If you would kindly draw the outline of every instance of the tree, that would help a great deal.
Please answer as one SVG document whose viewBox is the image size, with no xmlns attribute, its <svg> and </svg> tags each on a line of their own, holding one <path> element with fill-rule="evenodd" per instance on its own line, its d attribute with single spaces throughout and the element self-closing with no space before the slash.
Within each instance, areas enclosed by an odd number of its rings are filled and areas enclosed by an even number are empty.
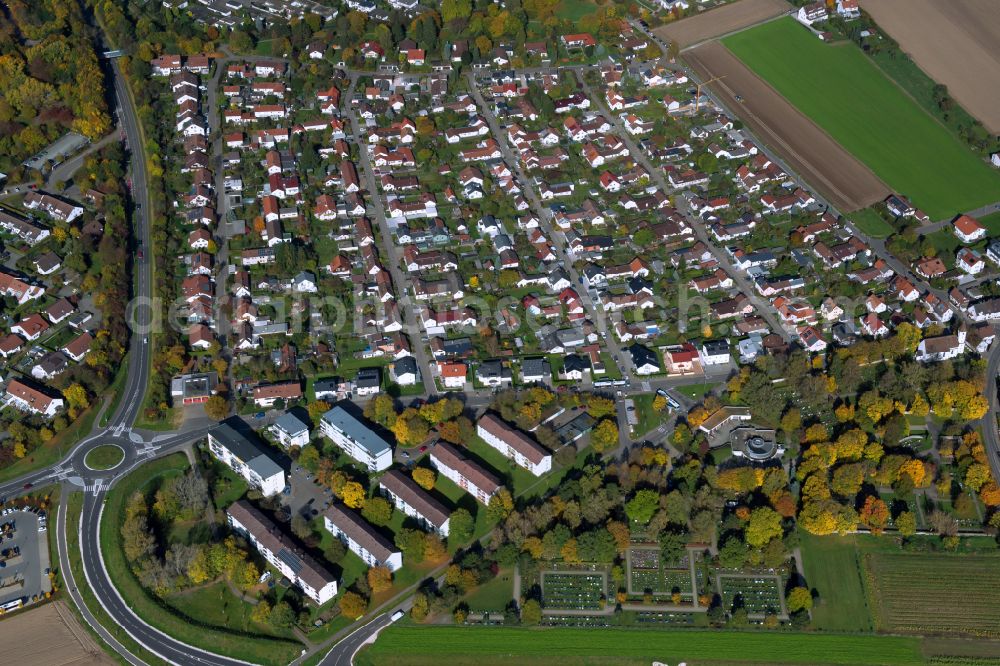
<svg viewBox="0 0 1000 666">
<path fill-rule="evenodd" d="M 364 417 L 390 429 L 397 417 L 392 398 L 384 394 L 380 394 L 373 397 L 364 408 Z"/>
<path fill-rule="evenodd" d="M 595 419 L 599 419 L 611 416 L 616 413 L 616 406 L 612 399 L 594 396 L 587 401 L 586 411 Z"/>
<path fill-rule="evenodd" d="M 268 620 L 271 625 L 278 628 L 287 628 L 292 626 L 295 621 L 295 614 L 290 605 L 284 601 L 278 601 L 269 613 Z"/>
<path fill-rule="evenodd" d="M 523 625 L 531 626 L 539 624 L 542 616 L 541 607 L 538 601 L 534 599 L 528 599 L 523 603 L 521 610 L 521 621 Z"/>
<path fill-rule="evenodd" d="M 873 534 L 881 534 L 888 523 L 890 516 L 889 510 L 886 504 L 882 499 L 875 496 L 867 496 L 859 515 L 861 523 L 869 528 Z"/>
<path fill-rule="evenodd" d="M 474 520 L 470 513 L 464 508 L 459 508 L 452 512 L 449 523 L 449 533 L 448 537 L 449 543 L 461 544 L 469 540 L 472 535 L 474 527 Z"/>
<path fill-rule="evenodd" d="M 429 611 L 429 604 L 427 595 L 422 592 L 417 592 L 413 598 L 413 604 L 410 612 L 412 620 L 419 622 L 425 619 Z"/>
<path fill-rule="evenodd" d="M 77 410 L 82 410 L 89 407 L 89 401 L 86 390 L 79 383 L 74 383 L 63 391 L 63 395 L 67 402 L 68 406 Z"/>
<path fill-rule="evenodd" d="M 426 490 L 431 490 L 434 488 L 436 481 L 436 474 L 432 469 L 420 467 L 418 467 L 412 470 L 412 478 L 417 484 Z"/>
<path fill-rule="evenodd" d="M 368 601 L 366 598 L 354 591 L 346 591 L 339 601 L 339 606 L 345 617 L 355 620 L 363 615 L 367 611 Z"/>
<path fill-rule="evenodd" d="M 802 586 L 798 586 L 791 589 L 787 595 L 786 600 L 789 613 L 793 613 L 802 610 L 808 610 L 812 608 L 813 604 L 812 596 L 808 588 Z"/>
<path fill-rule="evenodd" d="M 783 530 L 781 516 L 775 511 L 769 507 L 759 507 L 752 512 L 745 530 L 745 539 L 748 545 L 754 548 L 761 548 L 773 539 L 783 536 Z"/>
<path fill-rule="evenodd" d="M 601 420 L 591 433 L 591 442 L 594 448 L 598 452 L 603 452 L 616 445 L 619 439 L 619 432 L 615 423 L 611 418 Z"/>
<path fill-rule="evenodd" d="M 648 524 L 653 515 L 659 507 L 660 495 L 654 490 L 644 489 L 638 491 L 632 499 L 628 501 L 625 507 L 626 514 L 631 521 L 642 524 Z"/>
<path fill-rule="evenodd" d="M 204 402 L 204 408 L 207 416 L 213 420 L 220 421 L 226 418 L 229 413 L 229 406 L 225 398 L 219 395 L 212 395 Z"/>
<path fill-rule="evenodd" d="M 361 514 L 370 523 L 377 526 L 384 526 L 389 523 L 392 516 L 393 508 L 391 504 L 385 499 L 381 497 L 374 497 L 365 501 Z"/>
<path fill-rule="evenodd" d="M 499 491 L 490 498 L 487 508 L 487 515 L 490 520 L 494 522 L 498 522 L 506 517 L 513 509 L 513 497 L 508 489 L 502 487 Z"/>
<path fill-rule="evenodd" d="M 909 511 L 904 511 L 897 516 L 895 523 L 898 530 L 901 536 L 906 537 L 913 536 L 916 532 L 917 527 L 915 515 Z"/>
<path fill-rule="evenodd" d="M 330 408 L 330 404 L 323 400 L 317 400 L 310 403 L 307 407 L 307 411 L 310 418 L 313 423 L 317 423 L 325 412 L 326 413 Z"/>
<path fill-rule="evenodd" d="M 271 607 L 267 600 L 261 599 L 257 604 L 251 614 L 251 620 L 259 624 L 263 624 L 269 621 L 271 611 Z"/>
<path fill-rule="evenodd" d="M 378 593 L 389 589 L 392 584 L 392 573 L 386 566 L 376 566 L 370 568 L 367 573 L 367 581 L 369 586 L 373 592 Z"/>
<path fill-rule="evenodd" d="M 365 504 L 365 491 L 361 484 L 355 481 L 349 481 L 343 485 L 341 492 L 341 498 L 345 505 L 351 508 L 358 508 Z"/>
</svg>

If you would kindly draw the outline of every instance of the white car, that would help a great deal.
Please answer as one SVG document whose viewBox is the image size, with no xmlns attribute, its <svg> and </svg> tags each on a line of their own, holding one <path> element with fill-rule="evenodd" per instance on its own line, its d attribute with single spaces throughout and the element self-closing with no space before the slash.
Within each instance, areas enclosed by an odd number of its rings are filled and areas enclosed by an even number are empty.
<svg viewBox="0 0 1000 666">
<path fill-rule="evenodd" d="M 399 609 L 392 614 L 390 618 L 390 622 L 394 622 L 400 619 L 404 616 L 404 613 L 402 609 Z"/>
</svg>

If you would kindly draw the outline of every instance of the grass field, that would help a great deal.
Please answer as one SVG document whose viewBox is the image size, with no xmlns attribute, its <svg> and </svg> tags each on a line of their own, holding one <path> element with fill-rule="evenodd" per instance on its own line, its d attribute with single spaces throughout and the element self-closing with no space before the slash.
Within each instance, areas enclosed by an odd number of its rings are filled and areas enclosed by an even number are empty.
<svg viewBox="0 0 1000 666">
<path fill-rule="evenodd" d="M 147 623 L 181 641 L 216 653 L 260 664 L 286 664 L 297 656 L 302 645 L 297 642 L 246 633 L 235 625 L 225 629 L 215 628 L 212 624 L 218 617 L 204 619 L 182 612 L 159 600 L 141 586 L 126 561 L 120 540 L 120 530 L 126 499 L 134 492 L 151 490 L 164 480 L 183 473 L 188 467 L 187 457 L 179 453 L 143 465 L 124 478 L 109 492 L 101 519 L 101 549 L 105 565 L 121 595 L 129 601 L 133 611 Z M 227 604 L 243 604 L 230 594 Z"/>
<path fill-rule="evenodd" d="M 869 236 L 875 238 L 888 238 L 894 231 L 892 225 L 887 222 L 881 217 L 877 211 L 871 208 L 866 208 L 848 215 L 849 219 L 855 224 L 860 231 Z"/>
<path fill-rule="evenodd" d="M 563 0 L 559 5 L 555 13 L 556 17 L 560 19 L 575 22 L 588 15 L 594 13 L 597 9 L 597 5 L 590 0 Z"/>
<path fill-rule="evenodd" d="M 85 464 L 92 469 L 97 470 L 108 470 L 117 466 L 124 458 L 124 451 L 119 447 L 115 445 L 102 445 L 91 450 L 85 457 Z"/>
<path fill-rule="evenodd" d="M 939 632 L 998 637 L 1000 632 L 997 619 L 1000 614 L 1000 557 L 930 553 L 903 553 L 878 552 L 865 554 L 866 581 L 877 612 L 877 622 L 880 629 L 897 632 Z"/>
<path fill-rule="evenodd" d="M 873 627 L 860 572 L 856 545 L 854 536 L 818 537 L 801 532 L 801 547 L 807 584 L 819 593 L 812 612 L 812 625 L 818 629 L 830 631 L 871 631 Z"/>
<path fill-rule="evenodd" d="M 859 50 L 850 44 L 826 45 L 790 18 L 762 25 L 724 39 L 723 43 L 740 59 L 898 192 L 906 196 L 936 220 L 1000 200 L 1000 177 L 891 81 Z"/>
<path fill-rule="evenodd" d="M 466 596 L 464 600 L 468 605 L 471 611 L 491 611 L 502 612 L 513 597 L 513 570 L 506 568 L 500 570 L 493 579 L 479 586 Z"/>
<path fill-rule="evenodd" d="M 639 631 L 623 629 L 541 629 L 446 627 L 390 627 L 380 635 L 374 646 L 361 652 L 355 662 L 358 666 L 425 665 L 446 663 L 450 666 L 477 666 L 484 663 L 523 664 L 588 664 L 586 658 L 595 658 L 594 664 L 649 664 L 652 659 L 668 663 L 731 664 L 749 663 L 787 664 L 888 665 L 899 666 L 924 664 L 917 638 L 897 637 L 734 632 L 726 631 Z"/>
<path fill-rule="evenodd" d="M 1000 234 L 1000 212 L 996 212 L 977 219 L 987 228 L 989 236 L 994 236 Z"/>
</svg>

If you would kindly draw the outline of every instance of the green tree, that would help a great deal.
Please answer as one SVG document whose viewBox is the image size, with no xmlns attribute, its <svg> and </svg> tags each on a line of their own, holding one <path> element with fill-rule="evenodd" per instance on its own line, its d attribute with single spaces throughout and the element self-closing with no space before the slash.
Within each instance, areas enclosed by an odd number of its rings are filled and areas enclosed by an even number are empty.
<svg viewBox="0 0 1000 666">
<path fill-rule="evenodd" d="M 381 497 L 373 497 L 366 501 L 362 510 L 362 516 L 369 522 L 377 526 L 384 526 L 388 524 L 392 516 L 393 507 L 387 500 Z"/>
<path fill-rule="evenodd" d="M 474 527 L 474 520 L 471 514 L 465 508 L 459 508 L 452 512 L 449 523 L 449 531 L 448 540 L 450 544 L 461 544 L 466 542 L 471 538 Z"/>
<path fill-rule="evenodd" d="M 522 606 L 520 618 L 523 625 L 532 626 L 539 624 L 542 616 L 541 607 L 538 601 L 534 599 L 527 599 Z"/>
<path fill-rule="evenodd" d="M 655 490 L 647 489 L 643 489 L 638 491 L 633 498 L 626 503 L 625 510 L 627 516 L 635 523 L 646 524 L 650 521 L 653 515 L 659 507 L 660 495 Z"/>
<path fill-rule="evenodd" d="M 284 601 L 279 601 L 274 606 L 269 613 L 268 620 L 271 625 L 277 628 L 289 628 L 295 623 L 295 614 L 290 605 Z"/>
<path fill-rule="evenodd" d="M 794 613 L 798 611 L 811 609 L 813 605 L 813 600 L 809 588 L 798 586 L 791 589 L 787 595 L 786 600 L 789 613 Z"/>
<path fill-rule="evenodd" d="M 745 530 L 745 539 L 748 545 L 754 548 L 761 548 L 773 539 L 782 537 L 783 531 L 781 515 L 769 507 L 759 507 L 752 512 Z"/>
</svg>

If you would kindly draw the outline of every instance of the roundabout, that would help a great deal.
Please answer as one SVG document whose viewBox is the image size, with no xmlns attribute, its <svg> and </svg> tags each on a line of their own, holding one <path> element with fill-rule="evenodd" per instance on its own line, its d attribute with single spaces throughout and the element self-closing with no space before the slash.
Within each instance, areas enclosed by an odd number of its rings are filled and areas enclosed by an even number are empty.
<svg viewBox="0 0 1000 666">
<path fill-rule="evenodd" d="M 125 459 L 125 451 L 119 446 L 115 444 L 102 444 L 90 450 L 85 456 L 84 463 L 89 470 L 98 471 L 112 470 L 119 466 Z"/>
</svg>

